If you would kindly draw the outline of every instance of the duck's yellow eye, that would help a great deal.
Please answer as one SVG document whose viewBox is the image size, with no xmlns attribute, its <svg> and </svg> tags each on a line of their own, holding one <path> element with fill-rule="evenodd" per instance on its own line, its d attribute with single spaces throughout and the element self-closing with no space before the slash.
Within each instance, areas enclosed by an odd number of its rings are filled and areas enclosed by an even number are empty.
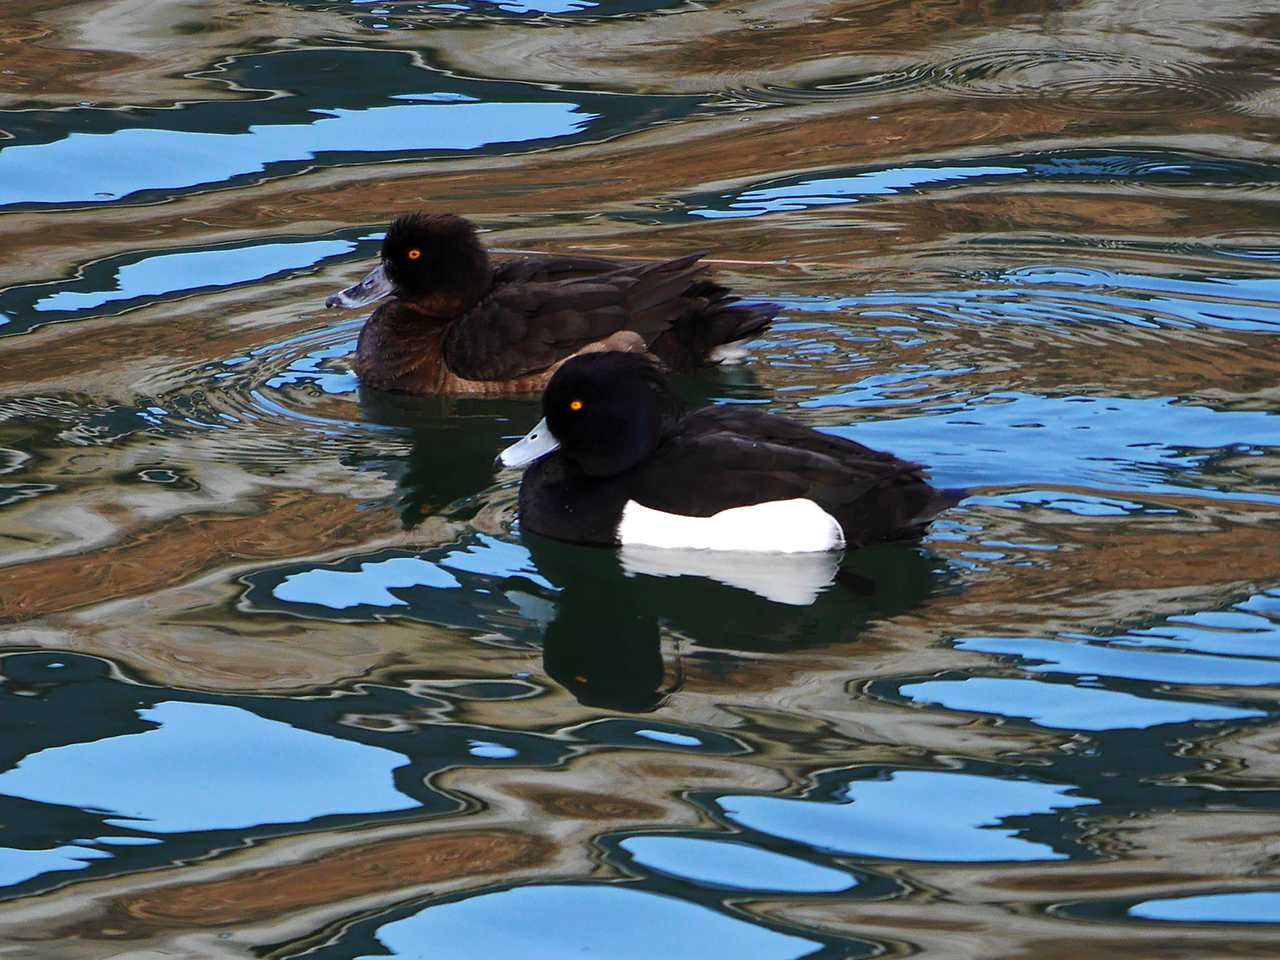
<svg viewBox="0 0 1280 960">
<path fill-rule="evenodd" d="M 422 257 L 422 250 L 415 248 L 408 250 L 407 255 L 408 259 L 416 261 Z"/>
<path fill-rule="evenodd" d="M 584 405 L 582 401 L 576 399 L 571 401 L 569 405 L 569 410 L 576 412 L 582 409 Z"/>
</svg>

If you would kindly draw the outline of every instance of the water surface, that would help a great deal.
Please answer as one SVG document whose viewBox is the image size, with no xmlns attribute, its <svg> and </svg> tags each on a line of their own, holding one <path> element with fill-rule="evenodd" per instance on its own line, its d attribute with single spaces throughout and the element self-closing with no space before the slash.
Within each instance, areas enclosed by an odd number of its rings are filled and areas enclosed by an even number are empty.
<svg viewBox="0 0 1280 960">
<path fill-rule="evenodd" d="M 594 0 L 221 0 L 217 3 L 54 2 L 3 6 L 0 16 L 0 430 L 0 935 L 12 956 L 389 957 L 872 957 L 1260 956 L 1280 934 L 1276 691 L 1280 688 L 1280 178 L 1277 16 L 1267 3 L 1153 4 L 708 3 Z M 920 544 L 766 562 L 580 549 L 522 533 L 515 522 L 516 473 L 492 471 L 493 454 L 538 418 L 534 399 L 403 398 L 361 389 L 350 368 L 361 316 L 324 312 L 322 299 L 366 270 L 391 215 L 416 206 L 466 212 L 493 248 L 657 257 L 706 248 L 738 291 L 786 308 L 743 366 L 682 381 L 690 403 L 750 403 L 928 464 L 938 483 L 970 490 Z"/>
</svg>

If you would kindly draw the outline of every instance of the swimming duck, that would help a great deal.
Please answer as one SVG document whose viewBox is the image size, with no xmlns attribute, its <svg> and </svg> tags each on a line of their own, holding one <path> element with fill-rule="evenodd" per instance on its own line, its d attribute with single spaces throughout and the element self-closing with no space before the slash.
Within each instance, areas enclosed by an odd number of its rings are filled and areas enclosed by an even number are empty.
<svg viewBox="0 0 1280 960">
<path fill-rule="evenodd" d="M 665 376 L 650 358 L 636 353 L 597 353 L 568 359 L 553 375 L 542 397 L 544 419 L 523 439 L 503 451 L 498 462 L 507 468 L 529 464 L 518 493 L 521 529 L 558 539 L 586 544 L 742 551 L 811 552 L 859 547 L 875 542 L 918 538 L 936 514 L 959 499 L 954 493 L 936 490 L 925 481 L 922 466 L 754 409 L 740 406 L 712 406 L 685 413 Z"/>
<path fill-rule="evenodd" d="M 561 361 L 583 350 L 650 351 L 676 371 L 740 356 L 741 342 L 763 329 L 781 308 L 773 304 L 742 305 L 725 287 L 707 279 L 701 251 L 672 260 L 626 265 L 604 259 L 570 256 L 526 256 L 493 267 L 471 221 L 452 213 L 401 215 L 388 227 L 378 266 L 359 283 L 326 299 L 326 307 L 359 307 L 391 294 L 367 321 L 360 334 L 355 361 L 356 372 L 365 386 L 416 393 L 472 393 L 533 392 L 541 389 Z"/>
</svg>

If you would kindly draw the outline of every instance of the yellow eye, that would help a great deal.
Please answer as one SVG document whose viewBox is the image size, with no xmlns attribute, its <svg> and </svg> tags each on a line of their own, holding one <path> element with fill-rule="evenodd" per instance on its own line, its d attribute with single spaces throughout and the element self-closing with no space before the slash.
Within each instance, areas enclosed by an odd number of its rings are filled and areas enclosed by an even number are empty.
<svg viewBox="0 0 1280 960">
<path fill-rule="evenodd" d="M 581 410 L 584 405 L 582 401 L 576 399 L 571 401 L 569 405 L 570 410 L 576 412 Z"/>
<path fill-rule="evenodd" d="M 422 250 L 415 248 L 408 250 L 407 255 L 408 259 L 416 261 L 422 257 Z"/>
</svg>

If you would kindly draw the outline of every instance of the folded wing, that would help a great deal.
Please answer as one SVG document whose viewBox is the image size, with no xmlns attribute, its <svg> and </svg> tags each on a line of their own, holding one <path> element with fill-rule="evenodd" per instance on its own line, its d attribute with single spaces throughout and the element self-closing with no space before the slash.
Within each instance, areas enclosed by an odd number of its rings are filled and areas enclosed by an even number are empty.
<svg viewBox="0 0 1280 960">
<path fill-rule="evenodd" d="M 845 439 L 821 433 L 784 418 L 732 407 L 712 407 L 686 417 L 679 430 L 655 454 L 634 487 L 638 502 L 654 509 L 707 517 L 726 509 L 779 500 L 806 499 L 815 502 L 840 523 L 849 546 L 918 536 L 924 523 L 950 502 L 926 482 L 921 466 Z"/>
<path fill-rule="evenodd" d="M 634 331 L 649 347 L 658 342 L 658 355 L 681 349 L 702 361 L 712 345 L 745 336 L 766 324 L 777 308 L 742 308 L 717 285 L 703 278 L 702 252 L 672 260 L 613 269 L 591 275 L 550 280 L 559 272 L 577 273 L 603 262 L 580 258 L 555 258 L 559 266 L 530 264 L 507 267 L 512 282 L 497 283 L 488 297 L 451 325 L 443 347 L 448 368 L 460 377 L 478 380 L 504 380 L 540 372 L 590 344 L 600 341 L 621 330 Z M 522 283 L 519 278 L 527 275 L 549 278 Z M 709 346 L 696 342 L 706 337 Z"/>
</svg>

